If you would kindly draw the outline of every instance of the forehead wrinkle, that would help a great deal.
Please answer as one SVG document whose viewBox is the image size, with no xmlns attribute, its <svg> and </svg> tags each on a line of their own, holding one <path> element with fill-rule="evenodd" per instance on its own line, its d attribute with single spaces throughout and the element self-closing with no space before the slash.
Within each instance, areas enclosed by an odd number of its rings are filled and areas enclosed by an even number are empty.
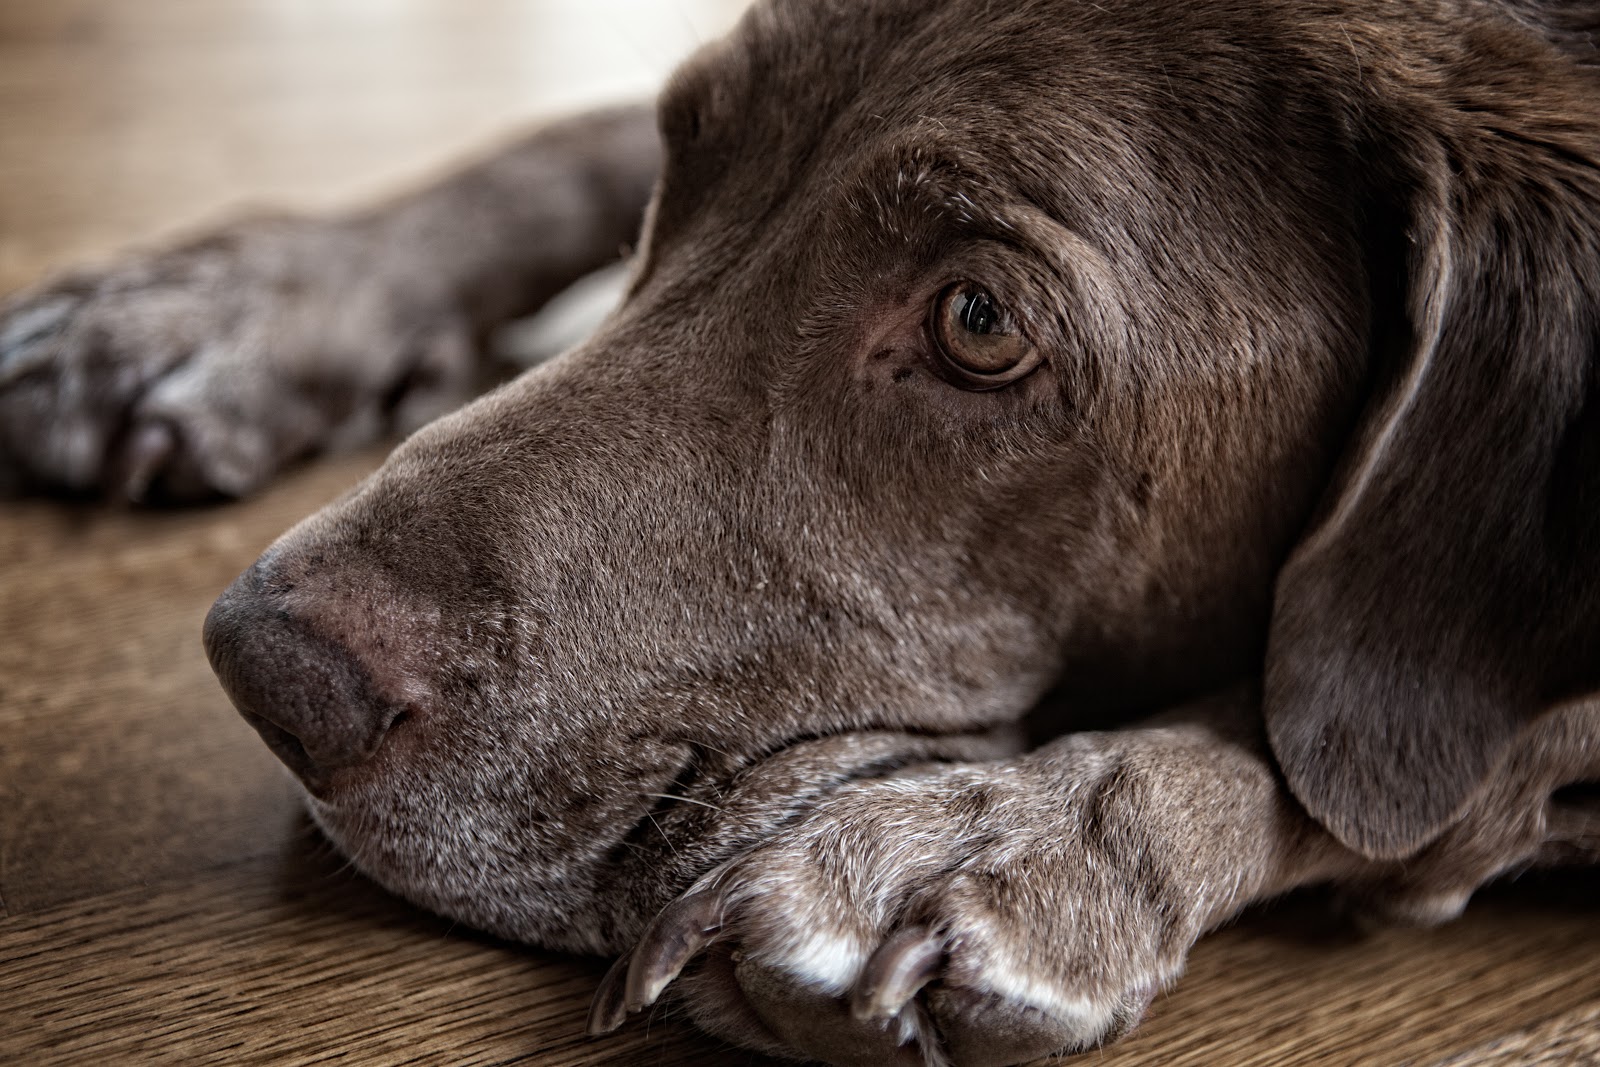
<svg viewBox="0 0 1600 1067">
<path fill-rule="evenodd" d="M 1018 198 L 996 170 L 968 163 L 971 154 L 954 145 L 947 134 L 929 138 L 910 131 L 853 164 L 836 181 L 844 189 L 843 200 L 857 218 L 871 220 L 886 234 L 912 239 L 925 235 L 928 225 L 959 225 L 972 232 L 990 232 L 1000 237 L 1015 232 L 1006 207 Z M 933 125 L 926 120 L 918 125 L 925 130 Z"/>
</svg>

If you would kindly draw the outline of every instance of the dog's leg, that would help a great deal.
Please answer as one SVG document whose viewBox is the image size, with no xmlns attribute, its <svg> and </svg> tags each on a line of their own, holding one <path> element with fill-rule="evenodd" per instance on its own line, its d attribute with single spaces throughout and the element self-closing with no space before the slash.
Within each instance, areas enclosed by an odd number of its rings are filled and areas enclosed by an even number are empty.
<svg viewBox="0 0 1600 1067">
<path fill-rule="evenodd" d="M 1254 695 L 1234 692 L 1126 731 L 1071 735 L 1024 756 L 991 762 L 931 767 L 846 787 L 768 843 L 718 868 L 663 913 L 603 986 L 590 1025 L 603 1031 L 656 999 L 672 981 L 692 1018 L 713 1034 L 770 1052 L 851 1063 L 1009 1064 L 1107 1041 L 1136 1024 L 1153 994 L 1176 977 L 1194 940 L 1250 903 L 1301 885 L 1327 881 L 1391 904 L 1390 912 L 1437 919 L 1405 901 L 1460 904 L 1482 881 L 1596 839 L 1600 817 L 1550 801 L 1551 789 L 1594 773 L 1600 749 L 1600 705 L 1555 712 L 1535 724 L 1500 775 L 1451 831 L 1405 863 L 1372 862 L 1341 847 L 1285 791 L 1260 734 L 1260 707 Z"/>
<path fill-rule="evenodd" d="M 1369 878 L 1350 886 L 1381 915 L 1430 925 L 1457 917 L 1477 888 L 1500 875 L 1531 867 L 1600 863 L 1600 699 L 1589 699 L 1558 706 L 1526 726 L 1508 754 L 1456 822 L 1432 844 L 1404 862 L 1374 868 Z"/>
<path fill-rule="evenodd" d="M 140 498 L 150 493 L 179 498 L 246 494 L 291 460 L 324 448 L 370 438 L 389 424 L 405 430 L 469 398 L 485 377 L 480 345 L 489 329 L 530 311 L 576 278 L 614 259 L 635 236 L 660 160 L 652 109 L 638 107 L 590 114 L 546 127 L 508 149 L 429 188 L 360 214 L 326 218 L 265 218 L 239 222 L 190 244 L 116 259 L 107 266 L 54 280 L 0 305 L 0 488 L 48 488 Z"/>
</svg>

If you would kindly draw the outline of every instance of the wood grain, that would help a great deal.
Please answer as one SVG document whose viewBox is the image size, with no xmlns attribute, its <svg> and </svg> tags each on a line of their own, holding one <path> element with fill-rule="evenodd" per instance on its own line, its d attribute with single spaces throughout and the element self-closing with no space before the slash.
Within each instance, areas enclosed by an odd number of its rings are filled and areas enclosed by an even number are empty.
<svg viewBox="0 0 1600 1067">
<path fill-rule="evenodd" d="M 300 815 L 292 783 L 229 706 L 206 667 L 196 635 L 210 599 L 280 531 L 360 478 L 380 457 L 371 452 L 317 462 L 245 504 L 181 512 L 126 513 L 46 501 L 0 506 L 0 1064 L 196 1063 L 744 1064 L 765 1062 L 710 1042 L 660 1014 L 605 1042 L 581 1038 L 582 1018 L 603 962 L 554 956 L 467 933 L 397 902 L 346 869 Z M 578 102 L 645 92 L 681 48 L 730 20 L 736 0 L 630 5 L 621 1 L 416 0 L 405 4 L 349 0 L 9 0 L 0 6 L 0 289 L 72 262 L 192 225 L 244 200 L 314 205 L 348 202 L 411 176 L 522 121 Z M 1511 1064 L 1517 1055 L 1585 1063 L 1600 1016 L 1600 880 L 1585 873 L 1494 890 L 1449 928 L 1354 934 L 1313 896 L 1253 916 L 1199 946 L 1184 979 L 1131 1041 L 1083 1059 L 1092 1065 Z"/>
</svg>

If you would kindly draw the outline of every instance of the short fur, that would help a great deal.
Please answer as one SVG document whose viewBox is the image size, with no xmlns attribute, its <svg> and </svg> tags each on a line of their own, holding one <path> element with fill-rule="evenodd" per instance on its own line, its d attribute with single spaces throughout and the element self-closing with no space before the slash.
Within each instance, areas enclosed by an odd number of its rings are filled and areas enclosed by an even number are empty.
<svg viewBox="0 0 1600 1067">
<path fill-rule="evenodd" d="M 647 212 L 626 302 L 586 344 L 415 433 L 361 488 L 289 532 L 219 600 L 206 625 L 211 659 L 240 709 L 306 784 L 311 811 L 363 871 L 420 904 L 503 935 L 576 951 L 627 952 L 597 997 L 592 1028 L 610 1029 L 672 987 L 702 1027 L 749 1047 L 846 1063 L 1007 1063 L 1103 1041 L 1130 1028 L 1199 935 L 1256 899 L 1328 881 L 1405 918 L 1448 919 L 1483 882 L 1526 865 L 1600 859 L 1600 815 L 1582 784 L 1600 779 L 1600 366 L 1600 115 L 1595 6 L 1515 0 L 1030 0 L 767 1 L 677 73 L 659 103 L 559 124 L 433 188 L 348 220 L 265 220 L 25 293 L 0 318 L 0 461 L 15 483 L 178 497 L 248 491 L 296 456 L 460 399 L 478 375 L 483 334 L 605 260 Z M 1007 388 L 973 393 L 942 371 L 928 311 L 946 285 L 965 279 L 996 293 L 1044 364 Z M 1050 736 L 1028 751 L 1017 728 L 1028 714 Z"/>
</svg>

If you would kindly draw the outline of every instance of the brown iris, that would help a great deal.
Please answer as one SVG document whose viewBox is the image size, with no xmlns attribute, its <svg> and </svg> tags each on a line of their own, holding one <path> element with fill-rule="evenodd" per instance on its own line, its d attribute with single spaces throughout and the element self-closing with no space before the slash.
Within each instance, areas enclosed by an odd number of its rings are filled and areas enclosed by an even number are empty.
<svg viewBox="0 0 1600 1067">
<path fill-rule="evenodd" d="M 1023 377 L 1037 366 L 1039 361 L 1036 349 L 1021 333 L 1014 321 L 989 291 L 973 282 L 958 282 L 944 288 L 935 302 L 932 321 L 933 334 L 944 363 L 957 383 L 973 389 L 999 388 Z"/>
</svg>

